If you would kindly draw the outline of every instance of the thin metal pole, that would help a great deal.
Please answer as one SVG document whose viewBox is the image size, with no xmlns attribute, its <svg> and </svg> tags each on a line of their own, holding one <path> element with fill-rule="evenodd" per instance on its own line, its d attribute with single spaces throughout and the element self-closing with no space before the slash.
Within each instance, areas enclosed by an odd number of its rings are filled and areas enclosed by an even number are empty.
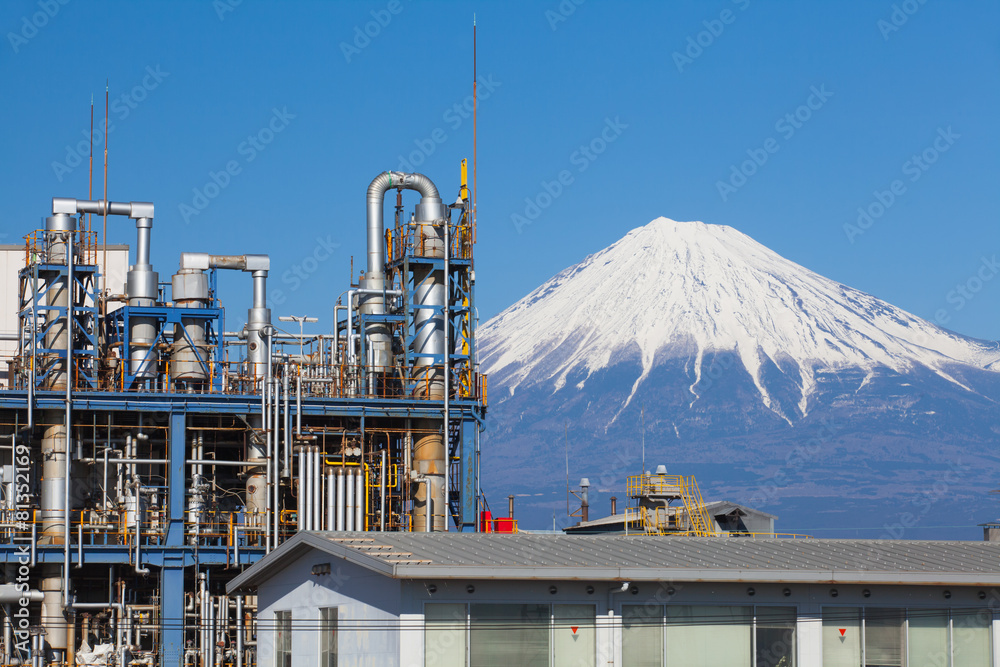
<svg viewBox="0 0 1000 667">
<path fill-rule="evenodd" d="M 444 448 L 445 455 L 444 476 L 444 532 L 448 531 L 451 518 L 450 503 L 450 469 L 451 465 L 450 438 L 450 357 L 451 350 L 450 339 L 450 312 L 451 286 L 450 263 L 450 220 L 445 219 L 445 242 L 444 269 L 445 277 L 444 328 Z M 427 499 L 428 505 L 432 501 L 429 493 Z"/>
</svg>

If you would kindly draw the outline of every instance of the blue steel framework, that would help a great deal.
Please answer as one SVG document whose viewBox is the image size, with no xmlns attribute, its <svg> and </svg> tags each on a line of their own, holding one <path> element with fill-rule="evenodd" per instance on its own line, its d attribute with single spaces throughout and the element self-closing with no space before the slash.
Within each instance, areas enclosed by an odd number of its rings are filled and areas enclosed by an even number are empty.
<svg viewBox="0 0 1000 667">
<path fill-rule="evenodd" d="M 30 250 L 21 274 L 21 351 L 11 366 L 12 388 L 0 390 L 0 427 L 13 443 L 31 448 L 32 460 L 26 467 L 5 458 L 12 475 L 25 474 L 32 482 L 24 505 L 15 505 L 5 493 L 2 559 L 5 581 L 11 582 L 28 535 L 33 539 L 31 590 L 39 587 L 40 572 L 58 572 L 72 582 L 69 599 L 62 602 L 65 618 L 41 617 L 32 603 L 32 625 L 51 633 L 64 623 L 70 637 L 64 651 L 46 651 L 42 664 L 70 664 L 79 646 L 113 641 L 118 660 L 147 658 L 156 665 L 252 665 L 252 607 L 238 599 L 234 618 L 223 584 L 302 526 L 305 446 L 320 451 L 320 503 L 334 494 L 334 473 L 357 464 L 364 487 L 364 528 L 407 530 L 414 502 L 408 474 L 400 473 L 412 444 L 411 422 L 443 419 L 442 401 L 419 398 L 412 385 L 418 381 L 411 352 L 415 335 L 412 272 L 416 265 L 447 271 L 448 325 L 450 332 L 447 450 L 449 529 L 476 530 L 478 509 L 477 446 L 485 410 L 485 379 L 478 375 L 475 360 L 474 281 L 468 191 L 463 181 L 456 223 L 445 221 L 452 241 L 448 260 L 424 257 L 418 243 L 411 243 L 398 205 L 396 229 L 387 233 L 389 287 L 403 294 L 385 314 L 364 316 L 354 307 L 354 322 L 338 321 L 333 336 L 311 337 L 310 355 L 296 356 L 301 340 L 274 333 L 274 350 L 266 374 L 227 355 L 248 342 L 225 338 L 223 313 L 211 271 L 211 308 L 178 308 L 162 297 L 156 306 L 123 306 L 102 316 L 109 304 L 98 297 L 95 255 L 80 246 L 81 265 L 69 268 L 77 287 L 71 308 L 46 305 L 46 289 L 67 272 L 67 266 L 43 264 Z M 69 545 L 57 536 L 38 536 L 41 460 L 50 454 L 42 438 L 64 413 L 72 415 L 67 468 L 71 473 Z M 350 331 L 363 332 L 375 318 L 393 329 L 397 352 L 396 367 L 362 392 L 371 369 L 349 365 Z M 198 360 L 205 375 L 200 383 L 172 384 L 169 369 L 170 345 L 179 339 L 196 348 L 184 325 L 194 321 L 205 327 L 208 353 Z M 140 383 L 128 363 L 130 319 L 154 319 L 159 333 L 152 346 L 162 350 L 153 379 Z M 273 430 L 274 449 L 268 449 L 267 510 L 261 518 L 248 510 L 252 472 L 264 468 L 249 462 L 250 443 L 270 438 Z M 67 350 L 51 346 L 50 327 L 68 314 L 73 317 L 69 392 L 47 385 L 48 371 L 67 361 Z M 19 656 L 8 637 L 2 649 L 8 664 Z M 337 524 L 319 508 L 319 528 Z M 15 510 L 29 509 L 29 521 L 16 521 Z M 365 336 L 358 336 L 360 359 L 364 359 Z M 13 609 L 8 603 L 4 622 L 13 623 Z M 435 355 L 433 366 L 445 364 L 444 355 Z"/>
</svg>

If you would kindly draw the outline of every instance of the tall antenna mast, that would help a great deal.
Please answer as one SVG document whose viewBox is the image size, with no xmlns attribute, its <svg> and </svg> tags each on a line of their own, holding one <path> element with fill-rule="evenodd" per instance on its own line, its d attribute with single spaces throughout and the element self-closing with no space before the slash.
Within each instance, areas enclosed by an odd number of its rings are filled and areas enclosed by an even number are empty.
<svg viewBox="0 0 1000 667">
<path fill-rule="evenodd" d="M 476 17 L 474 13 L 473 34 L 473 67 L 474 71 L 473 90 L 474 110 L 473 114 L 474 128 L 473 171 L 473 242 L 475 242 L 477 226 L 478 194 L 478 176 L 477 168 L 478 164 L 477 155 L 477 110 L 478 106 L 477 85 L 477 34 Z"/>
<path fill-rule="evenodd" d="M 94 117 L 94 98 L 92 93 L 90 112 L 90 143 L 89 166 L 89 180 L 88 199 L 93 201 L 93 139 Z M 88 212 L 87 221 L 87 232 L 92 231 L 92 215 Z"/>
<path fill-rule="evenodd" d="M 106 288 L 107 278 L 107 219 L 108 207 L 107 203 L 108 199 L 108 119 L 109 97 L 109 81 L 106 79 L 106 98 L 105 121 L 105 130 L 104 137 L 105 141 L 104 158 L 104 183 L 103 226 L 103 246 L 102 288 Z M 106 304 L 106 298 L 102 301 Z"/>
</svg>

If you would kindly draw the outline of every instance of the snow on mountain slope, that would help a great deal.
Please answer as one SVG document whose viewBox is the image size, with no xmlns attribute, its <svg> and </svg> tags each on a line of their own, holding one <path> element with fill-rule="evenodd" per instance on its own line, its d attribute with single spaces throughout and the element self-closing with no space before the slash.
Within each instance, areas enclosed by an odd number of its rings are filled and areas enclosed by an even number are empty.
<svg viewBox="0 0 1000 667">
<path fill-rule="evenodd" d="M 660 359 L 692 358 L 694 381 L 689 388 L 692 404 L 697 401 L 705 354 L 723 351 L 734 353 L 751 376 L 765 406 L 791 423 L 770 393 L 761 368 L 769 360 L 782 368 L 797 367 L 800 415 L 808 414 L 809 398 L 816 386 L 815 371 L 859 368 L 870 374 L 880 366 L 901 373 L 920 365 L 971 392 L 952 371 L 957 364 L 995 371 L 1000 365 L 1000 346 L 953 334 L 874 297 L 825 278 L 782 257 L 731 227 L 660 218 L 632 231 L 607 248 L 566 269 L 484 325 L 480 331 L 482 366 L 493 384 L 512 394 L 520 387 L 551 384 L 553 392 L 563 388 L 569 374 L 583 369 L 587 375 L 638 355 L 642 367 L 622 410 Z"/>
</svg>

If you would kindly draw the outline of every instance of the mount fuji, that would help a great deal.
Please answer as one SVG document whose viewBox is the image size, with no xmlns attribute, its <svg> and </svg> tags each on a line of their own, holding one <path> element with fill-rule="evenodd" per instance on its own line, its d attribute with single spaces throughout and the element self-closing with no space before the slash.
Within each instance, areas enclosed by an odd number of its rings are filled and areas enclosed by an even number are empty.
<svg viewBox="0 0 1000 667">
<path fill-rule="evenodd" d="M 988 496 L 1000 473 L 1000 343 L 968 338 L 941 328 L 874 297 L 821 276 L 778 255 L 732 227 L 659 218 L 560 273 L 484 325 L 480 331 L 481 369 L 490 376 L 490 411 L 483 443 L 483 484 L 487 491 L 520 494 L 517 513 L 524 526 L 566 525 L 566 472 L 591 478 L 591 517 L 607 513 L 604 496 L 617 494 L 624 501 L 625 478 L 664 463 L 671 473 L 696 474 L 706 498 L 735 500 L 778 515 L 778 530 L 833 536 L 980 539 L 977 523 L 996 519 L 997 507 Z"/>
</svg>

